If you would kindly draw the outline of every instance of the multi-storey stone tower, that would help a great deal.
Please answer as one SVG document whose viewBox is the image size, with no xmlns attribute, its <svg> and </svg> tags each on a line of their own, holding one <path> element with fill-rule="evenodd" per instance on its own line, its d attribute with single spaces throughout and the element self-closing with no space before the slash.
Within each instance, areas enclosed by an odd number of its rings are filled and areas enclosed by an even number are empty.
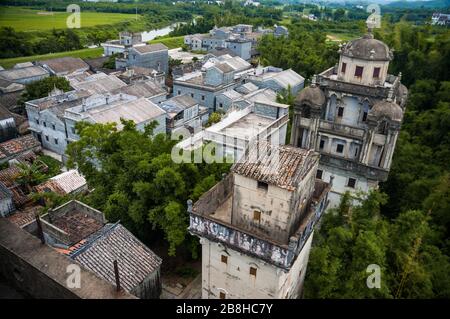
<svg viewBox="0 0 450 319">
<path fill-rule="evenodd" d="M 362 38 L 351 41 L 340 48 L 340 57 L 339 64 L 314 77 L 311 85 L 300 92 L 296 98 L 291 141 L 292 145 L 318 151 L 321 155 L 317 178 L 329 181 L 333 180 L 330 196 L 330 206 L 338 205 L 340 197 L 345 191 L 367 190 L 377 187 L 379 182 L 387 179 L 405 108 L 407 89 L 401 82 L 401 73 L 397 76 L 388 74 L 389 63 L 393 57 L 393 52 L 381 41 L 374 39 L 370 29 Z"/>
<path fill-rule="evenodd" d="M 328 198 L 329 184 L 315 178 L 320 156 L 316 151 L 286 146 L 275 146 L 263 141 L 250 147 L 244 158 L 233 166 L 230 174 L 206 193 L 193 205 L 189 203 L 190 221 L 189 231 L 201 238 L 202 250 L 202 298 L 296 298 L 300 296 L 312 241 L 314 226 L 327 206 Z"/>
</svg>

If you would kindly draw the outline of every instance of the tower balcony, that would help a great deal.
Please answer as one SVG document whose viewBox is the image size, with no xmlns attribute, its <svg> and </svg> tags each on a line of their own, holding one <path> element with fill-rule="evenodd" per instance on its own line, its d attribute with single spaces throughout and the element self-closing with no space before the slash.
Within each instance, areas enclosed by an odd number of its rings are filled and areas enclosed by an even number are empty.
<svg viewBox="0 0 450 319">
<path fill-rule="evenodd" d="M 188 208 L 190 216 L 190 224 L 188 229 L 191 234 L 217 242 L 229 247 L 234 250 L 265 260 L 267 262 L 284 269 L 289 269 L 302 249 L 304 245 L 313 231 L 315 225 L 321 217 L 328 204 L 328 193 L 331 187 L 328 183 L 318 180 L 315 181 L 315 189 L 306 213 L 302 216 L 297 229 L 292 235 L 287 242 L 283 242 L 279 241 L 275 238 L 269 238 L 249 232 L 238 226 L 232 224 L 233 188 L 233 176 L 231 174 L 222 181 L 217 184 L 207 192 L 192 206 Z"/>
</svg>

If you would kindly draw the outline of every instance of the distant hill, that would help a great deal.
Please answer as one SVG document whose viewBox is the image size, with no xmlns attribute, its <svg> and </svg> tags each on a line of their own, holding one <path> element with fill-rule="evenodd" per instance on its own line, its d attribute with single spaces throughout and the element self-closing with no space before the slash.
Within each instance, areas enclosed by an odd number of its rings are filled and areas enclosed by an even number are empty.
<svg viewBox="0 0 450 319">
<path fill-rule="evenodd" d="M 399 8 L 445 8 L 450 7 L 450 0 L 441 0 L 419 1 L 410 1 L 400 0 L 398 1 L 394 1 L 390 3 L 385 5 L 386 7 Z"/>
</svg>

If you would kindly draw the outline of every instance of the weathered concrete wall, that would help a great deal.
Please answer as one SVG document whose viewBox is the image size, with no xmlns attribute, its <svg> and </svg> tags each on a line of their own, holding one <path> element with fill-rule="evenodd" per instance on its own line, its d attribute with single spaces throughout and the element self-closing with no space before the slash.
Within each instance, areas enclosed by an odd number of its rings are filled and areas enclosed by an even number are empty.
<svg viewBox="0 0 450 319">
<path fill-rule="evenodd" d="M 338 72 L 339 80 L 354 83 L 366 85 L 372 85 L 384 83 L 387 76 L 389 61 L 371 61 L 352 58 L 345 56 L 341 56 L 340 59 Z M 362 77 L 356 77 L 355 72 L 356 66 L 364 66 Z M 380 74 L 379 78 L 373 78 L 374 67 L 380 67 Z M 342 72 L 342 63 L 346 63 L 346 68 L 345 73 Z"/>
<path fill-rule="evenodd" d="M 232 224 L 265 237 L 277 239 L 275 240 L 287 243 L 289 236 L 288 232 L 289 226 L 288 224 L 293 193 L 283 189 L 272 185 L 268 185 L 268 191 L 258 189 L 256 180 L 239 175 L 235 175 L 235 179 L 233 207 L 233 215 Z M 254 211 L 260 212 L 260 221 L 254 219 Z"/>
<path fill-rule="evenodd" d="M 216 299 L 220 298 L 220 292 L 224 293 L 226 299 L 238 299 L 242 298 L 251 299 L 266 299 L 299 298 L 306 271 L 313 235 L 312 233 L 289 271 L 283 270 L 260 259 L 241 253 L 217 243 L 204 238 L 201 239 L 202 249 L 202 299 Z M 256 268 L 256 276 L 250 273 L 250 267 Z M 222 262 L 222 255 L 226 257 L 227 263 Z"/>
<path fill-rule="evenodd" d="M 80 288 L 68 288 L 67 280 L 72 273 L 67 267 L 76 263 L 67 257 L 57 252 L 50 247 L 41 243 L 39 239 L 21 229 L 6 219 L 0 217 L 0 276 L 6 279 L 11 286 L 20 291 L 33 298 L 42 298 L 51 299 L 55 298 L 70 299 L 74 298 L 91 299 L 101 299 L 134 298 L 134 296 L 124 292 L 116 292 L 115 287 L 86 270 L 80 266 Z"/>
</svg>

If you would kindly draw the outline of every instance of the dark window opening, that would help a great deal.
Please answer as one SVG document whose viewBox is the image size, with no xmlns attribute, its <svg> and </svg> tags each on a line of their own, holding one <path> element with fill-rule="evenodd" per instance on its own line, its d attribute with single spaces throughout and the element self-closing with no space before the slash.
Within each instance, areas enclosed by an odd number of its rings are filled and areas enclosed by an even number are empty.
<svg viewBox="0 0 450 319">
<path fill-rule="evenodd" d="M 257 188 L 260 189 L 267 191 L 268 189 L 268 184 L 264 182 L 258 181 L 257 184 Z"/>
<path fill-rule="evenodd" d="M 253 220 L 259 222 L 261 221 L 261 212 L 256 210 L 253 213 Z"/>
<path fill-rule="evenodd" d="M 226 294 L 224 292 L 220 292 L 219 296 L 221 300 L 222 299 L 226 299 Z"/>
<path fill-rule="evenodd" d="M 45 137 L 46 141 L 49 141 L 49 136 L 46 135 Z"/>
<path fill-rule="evenodd" d="M 343 144 L 337 144 L 336 151 L 336 152 L 341 153 L 343 152 L 344 146 Z"/>
<path fill-rule="evenodd" d="M 316 173 L 316 178 L 318 179 L 322 179 L 323 173 L 323 171 L 318 169 Z"/>
<path fill-rule="evenodd" d="M 227 264 L 227 261 L 228 257 L 224 255 L 221 255 L 221 262 Z"/>
<path fill-rule="evenodd" d="M 257 269 L 253 267 L 250 267 L 250 275 L 252 275 L 256 277 L 257 271 Z"/>
<path fill-rule="evenodd" d="M 322 149 L 324 148 L 324 142 L 326 141 L 322 140 L 321 139 L 319 148 Z"/>
<path fill-rule="evenodd" d="M 56 138 L 55 137 L 54 142 L 57 146 L 58 142 L 58 139 Z"/>
<path fill-rule="evenodd" d="M 367 118 L 367 114 L 369 113 L 365 112 L 363 113 L 362 122 L 366 122 Z"/>
<path fill-rule="evenodd" d="M 342 63 L 341 71 L 344 75 L 346 71 L 346 63 Z"/>
<path fill-rule="evenodd" d="M 348 187 L 355 188 L 356 183 L 356 179 L 352 178 L 349 178 L 347 184 Z"/>
<path fill-rule="evenodd" d="M 344 107 L 338 107 L 338 109 L 337 116 L 339 117 L 343 117 L 344 111 Z"/>
<path fill-rule="evenodd" d="M 375 67 L 373 73 L 373 78 L 379 78 L 380 74 L 380 67 Z"/>
<path fill-rule="evenodd" d="M 363 71 L 364 68 L 361 66 L 356 66 L 355 73 L 355 77 L 362 77 Z"/>
<path fill-rule="evenodd" d="M 45 127 L 47 127 L 46 124 L 45 120 L 43 123 L 44 128 Z"/>
</svg>

